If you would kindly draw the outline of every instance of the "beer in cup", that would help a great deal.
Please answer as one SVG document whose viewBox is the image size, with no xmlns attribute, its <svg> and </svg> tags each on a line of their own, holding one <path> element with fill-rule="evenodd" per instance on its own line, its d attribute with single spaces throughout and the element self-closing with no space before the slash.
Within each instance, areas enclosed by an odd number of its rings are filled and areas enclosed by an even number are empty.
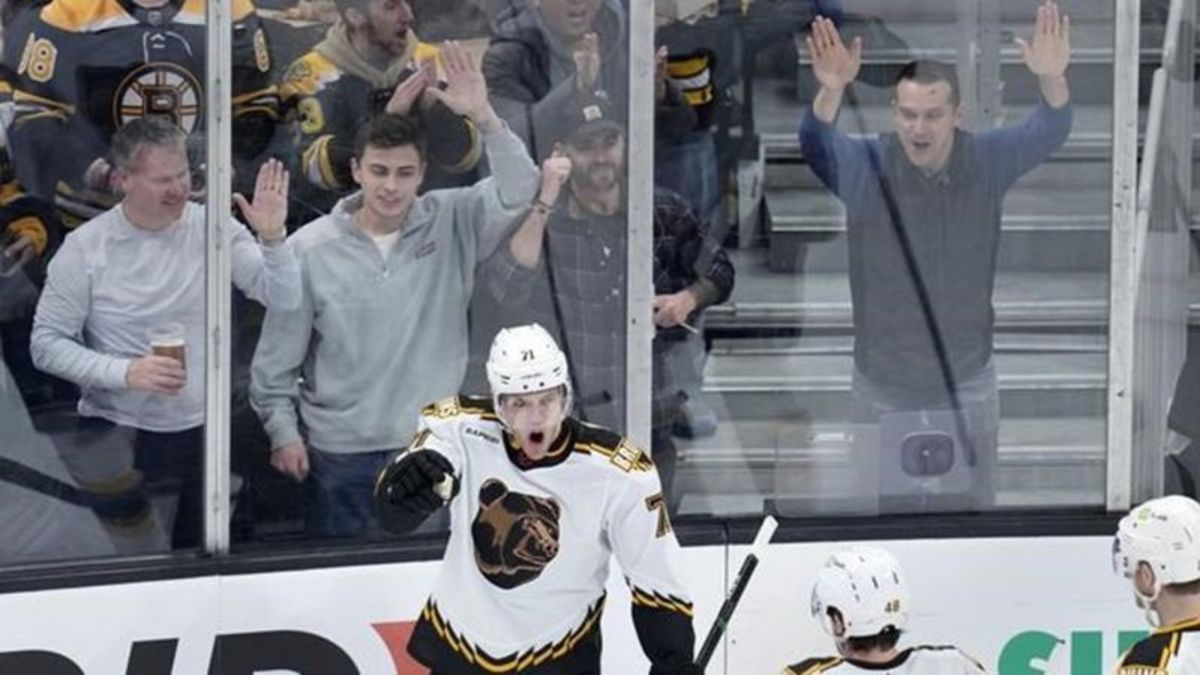
<svg viewBox="0 0 1200 675">
<path fill-rule="evenodd" d="M 167 323 L 149 330 L 148 335 L 152 354 L 172 358 L 178 361 L 182 366 L 186 367 L 185 344 L 185 335 L 183 325 L 178 323 Z"/>
</svg>

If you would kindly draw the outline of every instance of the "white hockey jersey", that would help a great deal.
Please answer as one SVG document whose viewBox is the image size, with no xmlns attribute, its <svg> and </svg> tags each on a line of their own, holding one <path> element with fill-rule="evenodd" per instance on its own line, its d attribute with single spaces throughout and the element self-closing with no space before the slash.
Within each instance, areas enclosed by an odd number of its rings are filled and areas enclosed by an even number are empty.
<svg viewBox="0 0 1200 675">
<path fill-rule="evenodd" d="M 1122 658 L 1116 671 L 1117 675 L 1200 675 L 1200 617 L 1160 628 L 1131 647 Z"/>
<path fill-rule="evenodd" d="M 888 675 L 979 675 L 986 672 L 980 664 L 953 646 L 918 646 L 902 650 L 889 664 L 860 664 L 842 657 L 829 657 L 809 659 L 785 668 L 780 675 L 849 675 L 853 674 Z"/>
<path fill-rule="evenodd" d="M 615 554 L 632 592 L 634 621 L 642 646 L 658 672 L 669 673 L 692 663 L 693 654 L 692 606 L 676 572 L 680 548 L 671 529 L 656 469 L 646 454 L 615 433 L 568 418 L 547 457 L 533 463 L 511 445 L 488 400 L 459 397 L 441 401 L 423 411 L 418 434 L 408 452 L 436 451 L 451 462 L 460 488 L 451 502 L 451 534 L 439 576 L 410 642 L 409 652 L 440 675 L 460 673 L 566 673 L 599 672 L 599 619 L 603 609 L 610 557 Z"/>
</svg>

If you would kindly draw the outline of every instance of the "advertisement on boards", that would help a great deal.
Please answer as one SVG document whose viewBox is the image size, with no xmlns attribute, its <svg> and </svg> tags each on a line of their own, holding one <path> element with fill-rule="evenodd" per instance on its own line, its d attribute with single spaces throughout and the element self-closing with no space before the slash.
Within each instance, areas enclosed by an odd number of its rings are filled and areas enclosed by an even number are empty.
<svg viewBox="0 0 1200 675">
<path fill-rule="evenodd" d="M 1001 675 L 1099 675 L 1111 673 L 1122 651 L 1146 634 L 1147 627 L 1127 581 L 1113 574 L 1110 537 L 1043 537 L 862 542 L 886 548 L 896 556 L 907 573 L 911 593 L 910 626 L 900 646 L 954 644 L 981 663 L 989 672 Z M 779 673 L 784 666 L 810 657 L 834 655 L 833 641 L 810 613 L 811 589 L 818 570 L 833 552 L 852 543 L 773 545 L 746 593 L 730 631 L 728 673 Z M 731 560 L 741 560 L 746 547 L 732 547 Z"/>
<path fill-rule="evenodd" d="M 206 578 L 0 595 L 0 672 L 45 675 L 330 675 L 425 674 L 403 650 L 412 624 L 437 573 L 437 561 Z M 967 539 L 873 542 L 893 551 L 907 571 L 913 596 L 906 644 L 955 644 L 999 675 L 1098 675 L 1111 672 L 1119 653 L 1147 629 L 1125 582 L 1112 574 L 1108 537 L 1079 538 Z M 833 643 L 810 614 L 810 590 L 817 571 L 832 552 L 848 543 L 771 545 L 731 622 L 726 647 L 717 651 L 707 673 L 776 675 L 786 664 L 833 652 Z M 701 640 L 748 547 L 687 547 L 687 577 L 695 593 L 697 642 Z M 644 673 L 649 671 L 629 619 L 629 594 L 614 564 L 603 623 L 605 673 Z"/>
</svg>

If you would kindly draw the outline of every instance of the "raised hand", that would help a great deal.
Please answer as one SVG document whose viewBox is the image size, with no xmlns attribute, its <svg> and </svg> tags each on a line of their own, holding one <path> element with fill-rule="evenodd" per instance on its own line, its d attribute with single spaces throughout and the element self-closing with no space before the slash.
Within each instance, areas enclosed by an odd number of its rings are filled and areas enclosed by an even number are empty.
<svg viewBox="0 0 1200 675">
<path fill-rule="evenodd" d="M 457 114 L 464 115 L 478 124 L 495 118 L 495 113 L 489 101 L 486 84 L 479 61 L 456 41 L 445 41 L 441 49 L 441 55 L 446 81 L 446 88 L 428 87 L 425 92 L 444 104 Z"/>
<path fill-rule="evenodd" d="M 1055 77 L 1064 75 L 1070 58 L 1070 21 L 1068 16 L 1060 12 L 1057 3 L 1048 0 L 1038 8 L 1032 40 L 1028 42 L 1020 38 L 1015 39 L 1027 67 L 1035 75 L 1042 77 Z"/>
<path fill-rule="evenodd" d="M 429 60 L 420 62 L 415 71 L 395 87 L 385 107 L 385 112 L 389 114 L 403 116 L 407 115 L 412 111 L 413 107 L 427 87 L 435 84 L 434 65 Z"/>
<path fill-rule="evenodd" d="M 538 200 L 547 205 L 553 205 L 557 200 L 563 186 L 569 178 L 572 167 L 571 160 L 562 152 L 561 148 L 556 145 L 551 155 L 542 162 L 542 178 L 541 185 L 538 195 Z"/>
<path fill-rule="evenodd" d="M 819 16 L 812 22 L 811 31 L 805 41 L 810 58 L 812 62 L 814 75 L 824 88 L 840 92 L 856 78 L 861 66 L 862 42 L 861 37 L 855 37 L 849 49 L 845 46 L 832 20 Z"/>
<path fill-rule="evenodd" d="M 258 173 L 252 203 L 247 201 L 243 195 L 234 193 L 233 198 L 247 223 L 261 240 L 268 243 L 280 241 L 286 237 L 285 223 L 288 207 L 289 173 L 280 160 L 271 158 L 261 166 Z"/>
<path fill-rule="evenodd" d="M 591 93 L 595 92 L 601 66 L 598 35 L 594 32 L 590 32 L 583 35 L 579 43 L 579 47 L 574 51 L 573 56 L 576 67 L 576 80 L 578 91 L 585 93 Z"/>
</svg>

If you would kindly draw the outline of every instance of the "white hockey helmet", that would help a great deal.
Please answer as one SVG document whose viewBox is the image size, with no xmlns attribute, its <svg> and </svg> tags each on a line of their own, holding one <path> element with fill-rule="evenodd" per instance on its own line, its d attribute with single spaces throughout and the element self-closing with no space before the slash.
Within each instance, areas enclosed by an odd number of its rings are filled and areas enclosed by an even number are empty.
<svg viewBox="0 0 1200 675">
<path fill-rule="evenodd" d="M 551 336 L 540 324 L 535 323 L 526 325 L 502 329 L 498 332 L 492 343 L 486 368 L 489 385 L 497 413 L 500 408 L 500 396 L 508 394 L 526 394 L 561 386 L 565 388 L 565 411 L 569 411 L 571 406 L 571 390 L 566 357 Z"/>
<path fill-rule="evenodd" d="M 1200 503 L 1183 496 L 1174 495 L 1150 500 L 1135 508 L 1120 520 L 1113 544 L 1113 562 L 1115 572 L 1132 579 L 1139 562 L 1145 562 L 1152 568 L 1155 578 L 1154 591 L 1148 596 L 1138 595 L 1147 601 L 1155 600 L 1164 585 L 1184 583 L 1200 579 Z"/>
<path fill-rule="evenodd" d="M 855 546 L 831 556 L 819 573 L 812 592 L 811 609 L 813 616 L 820 621 L 827 632 L 837 639 L 875 636 L 890 626 L 902 632 L 907 626 L 910 597 L 904 573 L 895 557 L 884 549 L 866 546 Z M 828 609 L 836 609 L 842 617 L 845 632 L 838 634 L 829 615 Z"/>
</svg>

